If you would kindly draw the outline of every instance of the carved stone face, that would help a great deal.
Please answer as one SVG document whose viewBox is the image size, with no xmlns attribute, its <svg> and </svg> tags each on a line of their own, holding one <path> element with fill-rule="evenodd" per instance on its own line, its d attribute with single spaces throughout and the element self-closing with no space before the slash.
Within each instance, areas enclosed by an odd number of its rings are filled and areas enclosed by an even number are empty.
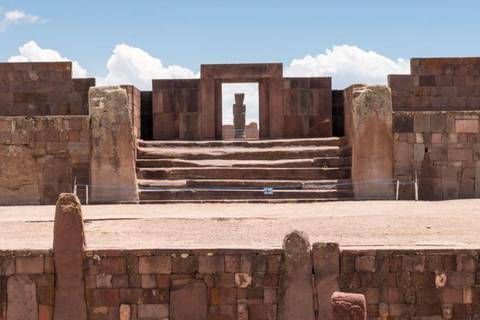
<svg viewBox="0 0 480 320">
<path fill-rule="evenodd" d="M 342 301 L 339 301 L 335 303 L 334 308 L 334 312 L 335 320 L 364 320 L 365 318 L 365 313 L 363 309 L 359 306 L 351 303 Z"/>
<path fill-rule="evenodd" d="M 445 319 L 453 319 L 453 309 L 451 305 L 443 305 L 442 308 L 442 318 Z"/>
</svg>

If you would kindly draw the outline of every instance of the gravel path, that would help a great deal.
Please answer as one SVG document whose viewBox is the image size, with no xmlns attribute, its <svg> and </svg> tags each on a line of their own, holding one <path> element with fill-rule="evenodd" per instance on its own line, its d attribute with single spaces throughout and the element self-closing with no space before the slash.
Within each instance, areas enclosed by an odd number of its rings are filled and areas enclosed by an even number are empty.
<svg viewBox="0 0 480 320">
<path fill-rule="evenodd" d="M 92 249 L 123 248 L 279 248 L 285 234 L 294 229 L 302 230 L 309 235 L 310 241 L 337 242 L 344 248 L 464 248 L 469 249 L 480 248 L 480 238 L 477 233 L 480 226 L 480 200 L 456 200 L 439 202 L 381 201 L 347 202 L 336 202 L 309 204 L 198 204 L 150 205 L 117 205 L 83 206 L 84 217 L 86 221 L 87 246 Z M 0 207 L 0 249 L 51 249 L 55 206 L 18 206 L 14 207 Z"/>
</svg>

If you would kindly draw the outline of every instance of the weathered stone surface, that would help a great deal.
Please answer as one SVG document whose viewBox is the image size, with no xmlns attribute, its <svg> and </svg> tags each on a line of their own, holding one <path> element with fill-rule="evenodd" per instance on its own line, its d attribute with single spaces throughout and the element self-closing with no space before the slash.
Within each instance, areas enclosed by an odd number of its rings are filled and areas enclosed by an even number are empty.
<svg viewBox="0 0 480 320">
<path fill-rule="evenodd" d="M 70 319 L 83 320 L 87 318 L 83 274 L 83 255 L 85 243 L 83 220 L 80 203 L 77 197 L 72 194 L 61 194 L 58 200 L 55 214 L 53 247 L 54 251 L 54 259 L 56 276 L 55 289 L 55 299 L 54 320 Z"/>
<path fill-rule="evenodd" d="M 195 280 L 188 279 L 184 280 L 173 280 L 170 293 L 170 320 L 207 320 L 207 314 L 208 298 L 206 284 L 201 280 Z"/>
<path fill-rule="evenodd" d="M 92 202 L 100 203 L 105 202 L 132 201 L 138 201 L 137 182 L 135 168 L 135 142 L 130 108 L 126 91 L 119 87 L 96 87 L 90 89 L 89 98 L 91 121 L 91 180 L 91 193 Z"/>
<path fill-rule="evenodd" d="M 365 296 L 360 294 L 356 294 L 339 292 L 335 292 L 331 297 L 331 301 L 333 312 L 334 318 L 332 319 L 339 320 L 367 320 L 367 312 Z"/>
<path fill-rule="evenodd" d="M 312 320 L 315 318 L 314 313 L 314 305 L 312 281 L 312 259 L 310 253 L 310 245 L 307 238 L 301 232 L 295 231 L 286 236 L 283 242 L 283 259 L 281 269 L 279 289 L 278 320 L 285 320 L 295 319 L 302 320 Z"/>
<path fill-rule="evenodd" d="M 318 311 L 317 320 L 333 320 L 333 315 L 330 300 L 333 293 L 339 290 L 340 257 L 340 252 L 338 244 L 334 243 L 314 243 L 312 247 L 313 268 L 314 268 L 315 281 Z"/>
<path fill-rule="evenodd" d="M 352 147 L 352 178 L 354 185 L 354 196 L 359 199 L 391 199 L 394 195 L 393 183 L 387 183 L 393 178 L 393 145 L 392 122 L 392 106 L 390 89 L 385 86 L 376 86 L 354 85 L 346 90 L 345 113 L 346 123 L 345 121 L 346 132 Z"/>
<path fill-rule="evenodd" d="M 7 285 L 7 294 L 8 298 L 7 317 L 8 320 L 38 320 L 38 310 L 35 281 L 26 275 L 15 275 L 8 278 Z"/>
</svg>

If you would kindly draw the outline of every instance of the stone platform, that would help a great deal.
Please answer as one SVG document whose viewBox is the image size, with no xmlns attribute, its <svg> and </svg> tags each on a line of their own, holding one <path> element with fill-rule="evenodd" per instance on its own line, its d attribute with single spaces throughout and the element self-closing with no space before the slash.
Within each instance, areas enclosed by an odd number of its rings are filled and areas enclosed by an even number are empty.
<svg viewBox="0 0 480 320">
<path fill-rule="evenodd" d="M 88 249 L 189 248 L 231 248 L 260 249 L 279 248 L 285 234 L 294 229 L 301 230 L 308 234 L 311 242 L 338 242 L 343 249 L 480 249 L 478 233 L 480 225 L 480 200 L 456 200 L 437 202 L 386 201 L 305 203 L 301 204 L 179 204 L 157 205 L 113 205 L 83 206 Z M 54 206 L 17 206 L 13 207 L 0 207 L 0 250 L 21 249 L 48 249 L 52 247 L 53 222 L 55 210 Z"/>
</svg>

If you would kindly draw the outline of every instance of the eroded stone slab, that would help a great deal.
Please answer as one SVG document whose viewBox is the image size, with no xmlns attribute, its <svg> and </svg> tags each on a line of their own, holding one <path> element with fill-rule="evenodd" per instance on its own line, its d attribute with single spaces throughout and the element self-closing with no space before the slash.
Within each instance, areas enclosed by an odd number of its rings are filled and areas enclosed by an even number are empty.
<svg viewBox="0 0 480 320">
<path fill-rule="evenodd" d="M 181 279 L 173 280 L 170 295 L 170 320 L 207 320 L 207 289 L 205 284 L 202 280 Z"/>
<path fill-rule="evenodd" d="M 137 182 L 135 168 L 135 139 L 130 107 L 126 90 L 119 87 L 95 87 L 90 89 L 89 98 L 91 121 L 91 185 L 91 196 L 92 202 L 103 203 L 109 203 L 121 201 L 134 202 L 138 201 Z"/>
<path fill-rule="evenodd" d="M 83 320 L 87 319 L 83 274 L 83 255 L 85 243 L 83 220 L 80 203 L 77 197 L 72 194 L 61 194 L 58 199 L 55 214 L 53 247 L 54 251 L 54 259 L 56 276 L 55 287 L 55 299 L 54 320 L 70 319 Z"/>
<path fill-rule="evenodd" d="M 288 320 L 292 319 L 305 320 L 312 320 L 315 318 L 314 313 L 314 305 L 312 281 L 312 261 L 310 253 L 310 245 L 306 236 L 297 230 L 285 236 L 283 243 L 283 250 L 284 250 L 280 276 L 279 295 L 278 314 L 277 318 L 280 320 Z"/>
</svg>

